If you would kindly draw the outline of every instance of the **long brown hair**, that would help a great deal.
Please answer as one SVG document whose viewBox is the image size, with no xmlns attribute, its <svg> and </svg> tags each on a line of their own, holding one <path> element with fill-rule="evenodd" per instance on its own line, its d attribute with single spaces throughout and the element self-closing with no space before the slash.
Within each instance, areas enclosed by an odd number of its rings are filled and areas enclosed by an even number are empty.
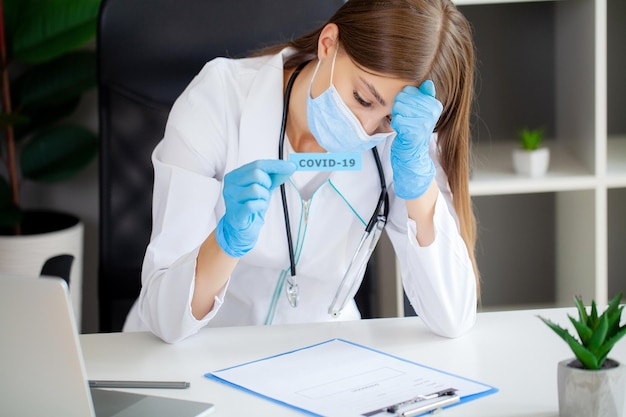
<svg viewBox="0 0 626 417">
<path fill-rule="evenodd" d="M 474 268 L 478 293 L 480 280 L 475 258 L 476 223 L 469 191 L 470 153 L 470 117 L 474 91 L 474 46 L 470 24 L 450 0 L 349 0 L 326 22 L 336 24 L 339 29 L 339 41 L 352 60 L 365 69 L 403 79 L 414 80 L 416 86 L 429 78 L 435 83 L 437 98 L 443 105 L 443 112 L 435 128 L 438 135 L 438 150 L 440 162 L 447 176 L 453 197 L 453 203 L 460 222 L 460 230 Z M 263 54 L 276 52 L 289 45 L 296 51 L 285 65 L 288 69 L 304 61 L 316 58 L 318 39 L 324 25 L 315 31 L 287 43 L 263 50 Z"/>
</svg>

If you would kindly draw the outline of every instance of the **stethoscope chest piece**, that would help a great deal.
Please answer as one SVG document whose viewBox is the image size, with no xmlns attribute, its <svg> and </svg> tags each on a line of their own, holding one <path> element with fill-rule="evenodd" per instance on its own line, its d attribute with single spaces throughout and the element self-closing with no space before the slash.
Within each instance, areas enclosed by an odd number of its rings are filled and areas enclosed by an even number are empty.
<svg viewBox="0 0 626 417">
<path fill-rule="evenodd" d="M 299 296 L 299 287 L 297 281 L 296 276 L 291 276 L 287 278 L 287 284 L 286 291 L 288 300 L 290 304 L 294 308 L 298 306 Z"/>
</svg>

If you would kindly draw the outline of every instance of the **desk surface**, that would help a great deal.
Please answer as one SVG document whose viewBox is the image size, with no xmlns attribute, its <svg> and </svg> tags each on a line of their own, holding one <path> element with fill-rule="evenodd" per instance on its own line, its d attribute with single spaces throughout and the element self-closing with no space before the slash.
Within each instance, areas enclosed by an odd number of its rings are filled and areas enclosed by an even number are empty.
<svg viewBox="0 0 626 417">
<path fill-rule="evenodd" d="M 485 417 L 558 417 L 556 374 L 558 360 L 574 357 L 566 343 L 536 317 L 541 314 L 564 326 L 568 323 L 567 314 L 576 315 L 574 308 L 480 313 L 475 326 L 471 332 L 457 339 L 442 338 L 430 332 L 417 317 L 296 325 L 216 328 L 205 328 L 196 335 L 174 345 L 167 344 L 149 333 L 84 334 L 80 336 L 89 379 L 112 379 L 185 380 L 191 382 L 191 388 L 183 390 L 132 390 L 156 395 L 210 402 L 216 405 L 214 416 L 254 415 L 299 416 L 303 414 L 204 377 L 204 373 L 291 350 L 334 338 L 343 338 L 429 366 L 494 386 L 499 389 L 498 393 L 447 409 L 442 416 Z M 612 358 L 622 361 L 626 360 L 626 343 L 618 343 L 611 353 Z"/>
</svg>

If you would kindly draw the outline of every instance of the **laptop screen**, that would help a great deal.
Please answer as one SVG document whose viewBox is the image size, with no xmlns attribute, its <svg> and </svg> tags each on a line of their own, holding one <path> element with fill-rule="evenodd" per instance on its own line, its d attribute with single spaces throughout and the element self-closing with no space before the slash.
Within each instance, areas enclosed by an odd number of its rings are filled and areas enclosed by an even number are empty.
<svg viewBox="0 0 626 417">
<path fill-rule="evenodd" d="M 65 281 L 56 278 L 16 277 L 0 274 L 0 330 L 2 337 L 0 352 L 0 399 L 3 415 L 12 416 L 28 416 L 45 415 L 71 417 L 129 417 L 133 416 L 170 417 L 200 417 L 211 413 L 214 408 L 212 404 L 116 391 L 90 390 L 76 326 Z"/>
</svg>

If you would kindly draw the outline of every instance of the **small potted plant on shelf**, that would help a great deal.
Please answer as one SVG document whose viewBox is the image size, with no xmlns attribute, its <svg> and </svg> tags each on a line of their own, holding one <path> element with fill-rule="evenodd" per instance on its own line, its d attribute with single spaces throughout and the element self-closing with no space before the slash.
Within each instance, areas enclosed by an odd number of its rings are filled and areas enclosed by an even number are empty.
<svg viewBox="0 0 626 417">
<path fill-rule="evenodd" d="M 514 169 L 518 174 L 533 177 L 543 176 L 547 172 L 550 156 L 549 148 L 543 146 L 544 129 L 534 129 L 524 128 L 518 131 L 519 143 L 520 146 L 513 149 L 513 163 Z"/>
<path fill-rule="evenodd" d="M 558 379 L 559 413 L 560 417 L 620 417 L 624 415 L 624 404 L 626 397 L 626 366 L 614 359 L 608 358 L 609 353 L 614 346 L 626 333 L 626 325 L 620 326 L 621 313 L 624 307 L 619 305 L 622 298 L 621 292 L 612 299 L 604 312 L 600 316 L 595 301 L 592 301 L 590 312 L 588 314 L 580 296 L 574 298 L 578 313 L 578 319 L 568 316 L 578 335 L 578 340 L 564 328 L 543 317 L 539 317 L 566 342 L 576 357 L 558 362 Z"/>
</svg>

